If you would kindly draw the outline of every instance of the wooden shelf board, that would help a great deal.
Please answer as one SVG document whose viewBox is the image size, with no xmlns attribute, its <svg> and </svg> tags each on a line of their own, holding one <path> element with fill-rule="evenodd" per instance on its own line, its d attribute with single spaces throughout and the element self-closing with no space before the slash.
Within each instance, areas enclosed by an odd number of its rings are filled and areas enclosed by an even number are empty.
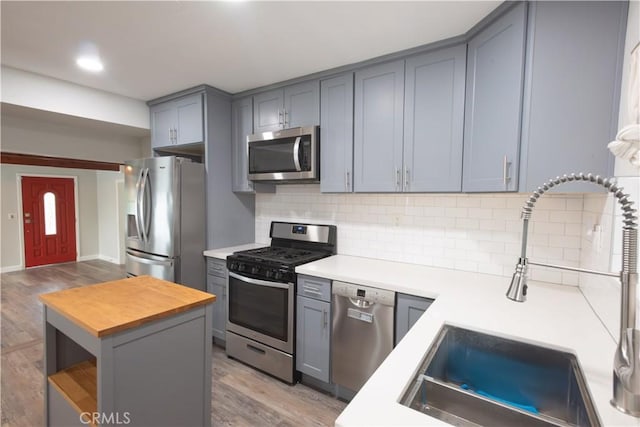
<svg viewBox="0 0 640 427">
<path fill-rule="evenodd" d="M 79 414 L 84 412 L 93 413 L 97 412 L 97 368 L 95 359 L 79 363 L 49 376 L 48 379 L 49 383 L 58 390 L 61 394 Z"/>
</svg>

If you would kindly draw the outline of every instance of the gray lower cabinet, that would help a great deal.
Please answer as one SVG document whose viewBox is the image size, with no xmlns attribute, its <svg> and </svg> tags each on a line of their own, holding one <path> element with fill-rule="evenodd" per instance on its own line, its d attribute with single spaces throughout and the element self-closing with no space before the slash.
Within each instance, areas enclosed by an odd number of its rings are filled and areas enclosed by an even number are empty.
<svg viewBox="0 0 640 427">
<path fill-rule="evenodd" d="M 209 258 L 207 260 L 207 292 L 214 294 L 217 298 L 213 304 L 212 329 L 212 335 L 215 340 L 225 342 L 226 338 L 227 304 L 227 296 L 228 280 L 226 264 L 224 260 Z"/>
<path fill-rule="evenodd" d="M 247 136 L 253 133 L 253 101 L 252 97 L 246 97 L 232 102 L 232 166 L 232 188 L 234 192 L 254 192 L 253 184 L 248 178 L 248 157 Z"/>
<path fill-rule="evenodd" d="M 320 192 L 351 192 L 353 188 L 353 96 L 354 74 L 350 72 L 333 78 L 321 81 L 320 88 L 320 99 L 321 111 L 320 118 L 321 140 L 321 173 Z"/>
<path fill-rule="evenodd" d="M 296 308 L 297 312 L 296 327 L 296 367 L 297 371 L 326 383 L 330 382 L 330 352 L 331 310 L 331 281 L 324 279 L 300 275 L 298 279 Z"/>
<path fill-rule="evenodd" d="M 574 172 L 585 172 L 607 176 L 613 173 L 614 158 L 607 148 L 607 143 L 613 140 L 617 129 L 624 42 L 626 30 L 628 1 L 592 2 L 556 1 L 550 2 L 532 2 L 529 7 L 528 46 L 524 101 L 520 182 L 520 191 L 531 192 L 548 179 Z M 562 187 L 560 191 L 594 191 L 599 187 L 586 183 L 573 183 Z"/>
<path fill-rule="evenodd" d="M 151 144 L 152 148 L 159 148 L 168 146 L 198 143 L 204 143 L 204 121 L 203 98 L 202 93 L 196 93 L 150 106 L 151 132 Z"/>
<path fill-rule="evenodd" d="M 304 126 L 319 125 L 320 119 L 319 80 L 312 80 L 257 94 L 253 98 L 254 124 L 254 133 Z"/>
<path fill-rule="evenodd" d="M 528 4 L 523 2 L 517 4 L 494 22 L 473 37 L 468 44 L 464 137 L 463 174 L 462 192 L 501 192 L 518 190 L 518 167 L 521 123 L 526 19 Z"/>
<path fill-rule="evenodd" d="M 404 59 L 369 67 L 355 72 L 354 103 L 354 192 L 395 192 L 401 189 L 403 133 L 404 83 Z"/>
<path fill-rule="evenodd" d="M 402 191 L 407 192 L 461 192 L 464 115 L 466 54 L 466 43 L 406 59 L 403 161 L 403 169 Z"/>
<path fill-rule="evenodd" d="M 397 345 L 406 334 L 413 326 L 429 307 L 433 303 L 433 299 L 426 298 L 405 294 L 397 293 L 396 315 L 395 324 L 395 345 Z"/>
</svg>

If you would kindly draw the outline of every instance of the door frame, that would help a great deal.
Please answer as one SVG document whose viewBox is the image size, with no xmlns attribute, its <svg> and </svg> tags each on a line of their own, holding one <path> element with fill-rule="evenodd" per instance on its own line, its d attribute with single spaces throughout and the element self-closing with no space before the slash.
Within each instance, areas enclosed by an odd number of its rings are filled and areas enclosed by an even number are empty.
<svg viewBox="0 0 640 427">
<path fill-rule="evenodd" d="M 116 209 L 116 219 L 118 234 L 118 255 L 117 260 L 120 265 L 125 264 L 126 260 L 126 210 L 126 205 L 122 206 L 120 202 L 120 198 L 122 195 L 120 191 L 120 185 L 122 185 L 122 192 L 126 193 L 126 188 L 124 185 L 124 179 L 119 179 L 115 181 Z M 124 177 L 124 172 L 121 173 Z M 123 208 L 125 211 L 121 212 Z"/>
<path fill-rule="evenodd" d="M 18 205 L 17 210 L 19 219 L 18 223 L 19 237 L 20 263 L 20 267 L 23 271 L 25 268 L 25 258 L 24 225 L 22 189 L 22 177 L 62 178 L 73 179 L 74 191 L 74 206 L 76 242 L 76 263 L 80 257 L 80 247 L 79 243 L 80 239 L 79 220 L 78 177 L 71 175 L 63 175 L 40 173 L 22 173 L 20 172 L 16 174 L 17 194 Z"/>
</svg>

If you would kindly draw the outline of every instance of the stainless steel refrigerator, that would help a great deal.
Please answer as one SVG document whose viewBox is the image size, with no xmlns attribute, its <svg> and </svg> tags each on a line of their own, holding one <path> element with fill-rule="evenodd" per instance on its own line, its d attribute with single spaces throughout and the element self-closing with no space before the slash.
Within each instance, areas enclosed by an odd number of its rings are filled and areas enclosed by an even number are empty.
<svg viewBox="0 0 640 427">
<path fill-rule="evenodd" d="M 202 290 L 206 290 L 205 267 L 203 254 L 206 239 L 205 218 L 205 181 L 204 166 L 184 158 L 169 156 L 125 161 L 125 185 L 127 197 L 126 238 L 126 268 L 128 276 L 149 275 Z"/>
</svg>

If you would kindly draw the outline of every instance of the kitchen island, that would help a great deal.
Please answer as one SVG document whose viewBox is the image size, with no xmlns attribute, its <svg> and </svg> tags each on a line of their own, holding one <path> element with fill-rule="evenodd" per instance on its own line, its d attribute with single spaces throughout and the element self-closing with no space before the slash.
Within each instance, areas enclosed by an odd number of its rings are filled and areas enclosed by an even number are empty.
<svg viewBox="0 0 640 427">
<path fill-rule="evenodd" d="M 44 352 L 45 394 L 45 424 L 71 426 L 114 424 L 168 426 L 209 426 L 211 422 L 211 324 L 213 295 L 190 288 L 147 276 L 130 278 L 40 295 L 44 308 L 45 348 Z"/>
<path fill-rule="evenodd" d="M 616 343 L 591 308 L 578 287 L 530 282 L 527 304 L 516 303 L 504 297 L 510 281 L 505 277 L 350 256 L 337 255 L 297 267 L 296 273 L 370 286 L 435 299 L 435 301 L 365 384 L 335 422 L 335 426 L 378 426 L 449 425 L 441 421 L 409 408 L 399 403 L 418 370 L 423 359 L 443 325 L 447 324 L 564 351 L 575 354 L 582 369 L 600 420 L 604 426 L 640 426 L 640 419 L 623 414 L 609 404 L 613 390 L 612 371 Z"/>
</svg>

